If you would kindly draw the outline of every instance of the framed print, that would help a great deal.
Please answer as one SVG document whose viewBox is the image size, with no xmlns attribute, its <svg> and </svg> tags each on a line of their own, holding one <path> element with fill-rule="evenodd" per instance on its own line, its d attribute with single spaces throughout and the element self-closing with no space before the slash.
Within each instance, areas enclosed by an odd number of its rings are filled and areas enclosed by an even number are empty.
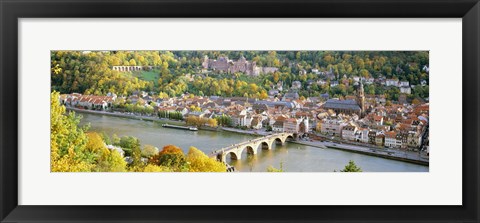
<svg viewBox="0 0 480 223">
<path fill-rule="evenodd" d="M 478 169 L 478 44 L 479 6 L 477 1 L 300 1 L 269 1 L 251 2 L 221 1 L 100 1 L 40 1 L 2 1 L 1 106 L 1 187 L 0 218 L 2 222 L 100 221 L 131 222 L 239 221 L 274 222 L 282 221 L 349 222 L 381 221 L 416 222 L 478 222 Z"/>
</svg>

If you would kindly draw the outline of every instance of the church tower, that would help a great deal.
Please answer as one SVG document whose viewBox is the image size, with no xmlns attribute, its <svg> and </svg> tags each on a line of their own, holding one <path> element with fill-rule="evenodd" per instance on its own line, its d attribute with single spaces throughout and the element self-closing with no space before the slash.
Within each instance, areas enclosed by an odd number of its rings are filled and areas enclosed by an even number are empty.
<svg viewBox="0 0 480 223">
<path fill-rule="evenodd" d="M 365 113 L 365 100 L 363 84 L 360 80 L 360 84 L 359 87 L 357 91 L 357 103 L 361 109 L 360 113 L 360 117 L 364 117 Z"/>
</svg>

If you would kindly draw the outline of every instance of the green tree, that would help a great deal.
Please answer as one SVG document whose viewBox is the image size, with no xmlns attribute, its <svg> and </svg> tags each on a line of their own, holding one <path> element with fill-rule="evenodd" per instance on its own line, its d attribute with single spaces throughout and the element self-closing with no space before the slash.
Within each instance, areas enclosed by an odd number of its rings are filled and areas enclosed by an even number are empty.
<svg viewBox="0 0 480 223">
<path fill-rule="evenodd" d="M 354 161 L 352 160 L 350 160 L 348 164 L 345 166 L 343 170 L 340 171 L 343 172 L 362 172 L 361 168 L 357 166 L 356 165 Z"/>
<path fill-rule="evenodd" d="M 125 151 L 125 155 L 128 156 L 132 156 L 133 150 L 138 148 L 139 150 L 140 148 L 140 143 L 139 139 L 132 136 L 123 136 L 125 137 L 121 137 L 119 143 L 114 145 L 119 146 Z"/>
<path fill-rule="evenodd" d="M 149 158 L 157 154 L 158 154 L 159 150 L 158 148 L 151 145 L 145 145 L 143 149 L 142 148 L 142 153 L 141 153 L 143 157 Z"/>
<path fill-rule="evenodd" d="M 267 172 L 284 172 L 283 166 L 283 162 L 280 163 L 280 168 L 278 169 L 272 166 L 270 166 L 267 168 Z"/>
</svg>

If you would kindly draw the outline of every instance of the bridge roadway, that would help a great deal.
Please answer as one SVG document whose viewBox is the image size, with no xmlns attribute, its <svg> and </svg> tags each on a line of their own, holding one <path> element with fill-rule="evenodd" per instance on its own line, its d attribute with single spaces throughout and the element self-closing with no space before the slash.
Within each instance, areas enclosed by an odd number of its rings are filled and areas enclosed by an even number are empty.
<svg viewBox="0 0 480 223">
<path fill-rule="evenodd" d="M 226 162 L 226 158 L 229 153 L 232 159 L 241 160 L 242 152 L 246 149 L 248 154 L 253 154 L 253 155 L 257 154 L 258 148 L 260 146 L 262 146 L 262 149 L 268 149 L 268 150 L 272 149 L 273 142 L 274 143 L 283 145 L 288 139 L 292 140 L 296 139 L 293 133 L 289 133 L 283 132 L 285 133 L 278 133 L 254 139 L 240 143 L 236 144 L 214 151 L 209 157 L 216 157 L 218 161 Z"/>
</svg>

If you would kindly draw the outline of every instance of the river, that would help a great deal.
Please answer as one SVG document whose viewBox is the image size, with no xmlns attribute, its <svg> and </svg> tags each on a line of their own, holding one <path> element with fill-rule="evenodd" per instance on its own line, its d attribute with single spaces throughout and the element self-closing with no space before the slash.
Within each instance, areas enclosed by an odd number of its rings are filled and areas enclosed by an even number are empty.
<svg viewBox="0 0 480 223">
<path fill-rule="evenodd" d="M 428 167 L 419 165 L 349 152 L 332 149 L 324 149 L 291 143 L 287 143 L 284 145 L 275 145 L 272 150 L 265 150 L 259 149 L 257 155 L 248 157 L 245 150 L 241 160 L 233 160 L 227 159 L 228 162 L 241 172 L 265 172 L 269 166 L 280 168 L 287 172 L 331 172 L 341 170 L 351 159 L 365 172 L 428 172 Z M 195 132 L 191 131 L 167 128 L 163 128 L 160 123 L 94 114 L 80 113 L 83 117 L 81 125 L 90 123 L 92 131 L 104 132 L 111 136 L 116 133 L 119 137 L 128 135 L 136 137 L 140 139 L 142 145 L 149 144 L 161 148 L 166 145 L 171 144 L 178 146 L 188 153 L 189 146 L 194 146 L 208 154 L 223 147 L 249 140 L 257 137 L 248 135 L 228 132 L 219 132 L 200 130 Z"/>
</svg>

